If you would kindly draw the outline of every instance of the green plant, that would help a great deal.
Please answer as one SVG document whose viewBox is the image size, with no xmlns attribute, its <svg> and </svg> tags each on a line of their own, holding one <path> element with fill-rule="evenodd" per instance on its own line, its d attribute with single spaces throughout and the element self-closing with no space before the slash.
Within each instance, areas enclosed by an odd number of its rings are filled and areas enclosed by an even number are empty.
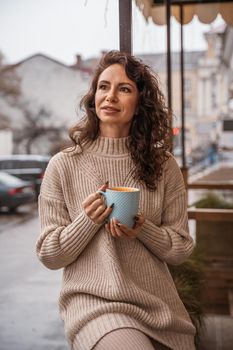
<svg viewBox="0 0 233 350">
<path fill-rule="evenodd" d="M 193 204 L 198 208 L 211 208 L 207 211 L 212 212 L 212 218 L 208 215 L 196 221 L 196 239 L 198 250 L 202 255 L 204 260 L 205 283 L 211 288 L 203 288 L 202 290 L 201 297 L 204 313 L 215 314 L 224 314 L 229 315 L 230 311 L 229 295 L 230 287 L 232 283 L 232 269 L 233 265 L 232 252 L 233 243 L 232 226 L 232 221 L 224 218 L 224 213 L 227 208 L 231 216 L 233 204 L 214 194 L 210 194 Z M 218 214 L 215 218 L 215 210 L 218 209 Z"/>
<path fill-rule="evenodd" d="M 228 209 L 232 209 L 233 207 L 233 203 L 229 203 L 224 200 L 218 196 L 214 194 L 208 194 L 203 198 L 199 200 L 192 205 L 196 207 L 197 208 L 209 208 Z"/>
</svg>

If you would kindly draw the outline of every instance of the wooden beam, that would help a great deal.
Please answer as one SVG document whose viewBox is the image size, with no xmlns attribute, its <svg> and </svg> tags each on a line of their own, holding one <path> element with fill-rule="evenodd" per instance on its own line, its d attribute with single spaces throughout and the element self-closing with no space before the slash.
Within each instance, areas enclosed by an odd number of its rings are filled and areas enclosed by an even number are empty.
<svg viewBox="0 0 233 350">
<path fill-rule="evenodd" d="M 233 182 L 226 182 L 204 181 L 200 181 L 198 182 L 188 183 L 187 187 L 189 188 L 187 189 L 207 189 L 214 190 L 212 189 L 223 190 L 233 190 Z"/>
<path fill-rule="evenodd" d="M 223 222 L 228 221 L 233 222 L 233 209 L 221 209 L 203 208 L 189 208 L 188 211 L 188 217 L 189 219 L 193 219 L 197 221 L 221 221 Z"/>
<path fill-rule="evenodd" d="M 132 53 L 132 6 L 132 0 L 119 0 L 119 29 L 120 47 L 120 51 L 124 51 L 130 53 Z"/>
<path fill-rule="evenodd" d="M 210 4 L 218 3 L 218 4 L 223 2 L 223 3 L 227 2 L 232 2 L 232 0 L 170 0 L 171 4 L 171 5 L 175 6 L 174 5 L 180 6 L 178 5 L 195 5 L 199 3 L 203 4 L 207 4 L 212 3 Z M 153 0 L 153 6 L 164 5 L 164 0 Z"/>
</svg>

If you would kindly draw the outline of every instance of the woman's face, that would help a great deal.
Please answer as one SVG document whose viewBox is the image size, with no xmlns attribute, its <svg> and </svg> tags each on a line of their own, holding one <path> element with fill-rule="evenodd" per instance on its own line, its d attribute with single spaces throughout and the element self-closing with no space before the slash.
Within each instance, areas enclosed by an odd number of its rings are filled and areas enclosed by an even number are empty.
<svg viewBox="0 0 233 350">
<path fill-rule="evenodd" d="M 136 84 L 127 77 L 124 67 L 119 64 L 112 64 L 100 74 L 97 85 L 97 89 L 95 95 L 95 103 L 96 113 L 100 121 L 100 131 L 102 136 L 115 137 L 121 137 L 128 136 L 133 117 L 137 109 L 139 94 Z"/>
</svg>

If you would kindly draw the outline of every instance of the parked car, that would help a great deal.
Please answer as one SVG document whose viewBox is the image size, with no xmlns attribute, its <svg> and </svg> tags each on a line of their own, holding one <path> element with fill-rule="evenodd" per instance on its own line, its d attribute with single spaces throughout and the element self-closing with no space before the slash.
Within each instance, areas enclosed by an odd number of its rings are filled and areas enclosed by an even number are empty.
<svg viewBox="0 0 233 350">
<path fill-rule="evenodd" d="M 30 181 L 34 184 L 37 195 L 38 197 L 39 193 L 41 184 L 44 173 L 50 158 L 49 156 L 31 155 L 10 155 L 6 156 L 0 156 L 0 171 L 3 171 L 15 176 L 23 180 Z"/>
<path fill-rule="evenodd" d="M 0 207 L 6 207 L 11 211 L 15 210 L 18 206 L 26 204 L 32 202 L 36 199 L 36 194 L 33 183 L 28 182 L 20 179 L 14 176 L 4 172 L 0 171 Z"/>
</svg>

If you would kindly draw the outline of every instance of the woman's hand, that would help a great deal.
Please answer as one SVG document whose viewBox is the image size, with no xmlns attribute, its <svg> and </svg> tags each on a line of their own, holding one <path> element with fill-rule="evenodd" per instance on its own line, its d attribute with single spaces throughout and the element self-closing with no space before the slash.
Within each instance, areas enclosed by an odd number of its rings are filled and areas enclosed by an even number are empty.
<svg viewBox="0 0 233 350">
<path fill-rule="evenodd" d="M 96 192 L 91 194 L 86 198 L 82 204 L 84 210 L 86 214 L 94 223 L 99 224 L 103 224 L 111 212 L 113 207 L 114 206 L 108 207 L 106 206 L 104 198 L 100 193 Z M 105 191 L 108 186 L 108 183 L 105 184 L 98 190 Z"/>
<path fill-rule="evenodd" d="M 129 227 L 123 224 L 122 224 L 116 219 L 115 218 L 111 219 L 109 223 L 105 225 L 106 230 L 113 236 L 117 238 L 121 237 L 130 238 L 136 238 L 140 231 L 142 226 L 145 221 L 145 219 L 143 215 L 142 214 L 135 216 L 135 223 L 133 227 L 134 228 L 129 228 Z"/>
</svg>

